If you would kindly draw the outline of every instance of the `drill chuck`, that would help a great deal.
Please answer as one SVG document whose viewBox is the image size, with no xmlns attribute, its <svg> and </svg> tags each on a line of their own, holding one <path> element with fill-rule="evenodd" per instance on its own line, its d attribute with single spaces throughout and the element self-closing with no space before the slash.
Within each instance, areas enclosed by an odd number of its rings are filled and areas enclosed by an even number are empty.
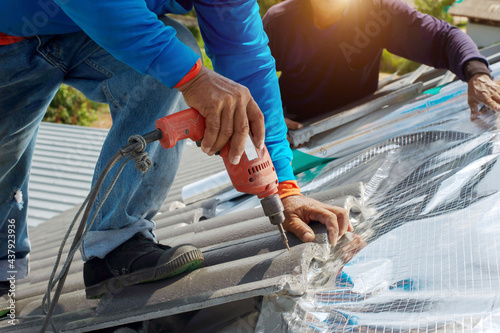
<svg viewBox="0 0 500 333">
<path fill-rule="evenodd" d="M 278 194 L 273 194 L 262 199 L 261 204 L 265 214 L 273 225 L 279 225 L 284 222 L 285 218 L 283 212 L 284 208 L 280 198 Z"/>
</svg>

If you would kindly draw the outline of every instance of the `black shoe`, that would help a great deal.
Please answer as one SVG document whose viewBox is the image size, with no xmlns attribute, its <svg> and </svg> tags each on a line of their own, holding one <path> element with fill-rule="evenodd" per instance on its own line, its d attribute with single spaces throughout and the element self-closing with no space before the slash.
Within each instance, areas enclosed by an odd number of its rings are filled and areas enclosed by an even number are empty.
<svg viewBox="0 0 500 333">
<path fill-rule="evenodd" d="M 99 298 L 106 293 L 120 290 L 127 286 L 164 279 L 199 268 L 204 260 L 201 251 L 192 245 L 180 245 L 172 248 L 155 242 L 139 233 L 108 254 L 104 259 L 94 258 L 84 264 L 84 281 L 86 289 L 86 298 L 91 299 Z"/>
</svg>

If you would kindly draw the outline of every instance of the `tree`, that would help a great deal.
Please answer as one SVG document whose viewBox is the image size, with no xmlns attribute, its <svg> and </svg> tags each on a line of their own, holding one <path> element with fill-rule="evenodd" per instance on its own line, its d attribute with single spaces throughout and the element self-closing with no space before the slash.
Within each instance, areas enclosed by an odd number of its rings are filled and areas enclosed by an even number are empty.
<svg viewBox="0 0 500 333">
<path fill-rule="evenodd" d="M 44 121 L 51 122 L 84 126 L 90 126 L 93 122 L 97 120 L 97 113 L 96 108 L 98 107 L 98 103 L 92 102 L 86 99 L 82 93 L 71 87 L 64 85 L 62 85 L 50 105 L 43 119 Z"/>
</svg>

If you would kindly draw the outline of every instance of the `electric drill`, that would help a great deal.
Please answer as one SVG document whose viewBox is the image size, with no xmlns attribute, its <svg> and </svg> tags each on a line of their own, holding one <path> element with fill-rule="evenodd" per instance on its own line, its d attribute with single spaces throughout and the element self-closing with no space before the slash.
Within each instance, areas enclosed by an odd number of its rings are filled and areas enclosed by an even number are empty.
<svg viewBox="0 0 500 333">
<path fill-rule="evenodd" d="M 284 209 L 280 198 L 278 194 L 278 178 L 267 149 L 264 144 L 264 149 L 259 150 L 254 146 L 250 137 L 248 136 L 243 154 L 238 164 L 234 165 L 229 162 L 229 142 L 224 146 L 220 153 L 231 181 L 237 191 L 258 196 L 265 214 L 273 225 L 277 225 L 287 249 L 290 251 L 287 238 L 282 225 L 285 219 L 283 212 Z M 196 110 L 191 108 L 186 110 L 161 118 L 156 121 L 155 126 L 157 130 L 161 131 L 162 136 L 160 143 L 164 149 L 173 148 L 178 141 L 189 138 L 194 141 L 199 141 L 203 138 L 205 129 L 205 118 Z"/>
</svg>

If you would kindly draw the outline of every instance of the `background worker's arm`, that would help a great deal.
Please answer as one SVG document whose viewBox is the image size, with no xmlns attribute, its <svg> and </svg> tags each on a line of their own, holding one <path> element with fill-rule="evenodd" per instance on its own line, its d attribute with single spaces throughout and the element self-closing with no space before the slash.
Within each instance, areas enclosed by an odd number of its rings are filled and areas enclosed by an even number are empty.
<svg viewBox="0 0 500 333">
<path fill-rule="evenodd" d="M 450 70 L 462 80 L 469 83 L 469 102 L 473 119 L 479 113 L 478 104 L 484 104 L 500 112 L 500 85 L 489 78 L 488 62 L 479 52 L 477 47 L 470 37 L 457 28 L 445 22 L 419 12 L 402 1 L 394 0 L 380 0 L 378 11 L 389 16 L 381 16 L 387 21 L 386 33 L 382 34 L 383 44 L 390 52 L 411 60 L 438 68 L 445 68 Z"/>
</svg>

